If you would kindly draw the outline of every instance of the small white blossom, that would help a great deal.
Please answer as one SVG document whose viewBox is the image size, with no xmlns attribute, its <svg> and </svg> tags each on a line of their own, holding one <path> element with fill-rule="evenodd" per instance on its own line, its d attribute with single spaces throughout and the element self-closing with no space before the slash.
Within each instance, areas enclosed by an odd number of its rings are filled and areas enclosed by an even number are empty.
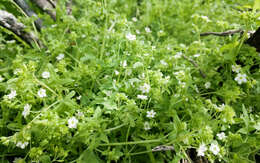
<svg viewBox="0 0 260 163">
<path fill-rule="evenodd" d="M 13 73 L 16 75 L 19 73 L 23 72 L 22 71 L 22 70 L 18 68 L 16 69 L 15 69 Z"/>
<path fill-rule="evenodd" d="M 46 90 L 42 88 L 37 92 L 39 93 L 37 93 L 40 98 L 46 97 L 47 95 L 46 94 Z"/>
<path fill-rule="evenodd" d="M 147 111 L 147 116 L 146 117 L 150 118 L 154 118 L 154 117 L 156 114 L 157 113 L 153 111 L 155 110 L 150 110 L 152 111 Z"/>
<path fill-rule="evenodd" d="M 196 58 L 200 56 L 200 54 L 195 54 L 194 57 L 196 57 Z"/>
<path fill-rule="evenodd" d="M 136 62 L 133 66 L 133 68 L 136 68 L 144 66 L 142 65 L 144 64 L 140 62 Z"/>
<path fill-rule="evenodd" d="M 156 46 L 152 46 L 152 50 L 155 50 L 156 48 Z"/>
<path fill-rule="evenodd" d="M 51 25 L 52 28 L 54 28 L 58 25 L 56 24 Z"/>
<path fill-rule="evenodd" d="M 71 117 L 68 121 L 68 127 L 71 128 L 77 128 L 78 121 L 75 117 Z"/>
<path fill-rule="evenodd" d="M 149 84 L 145 83 L 144 84 L 143 86 L 140 86 L 140 91 L 141 89 L 142 93 L 149 93 L 150 89 L 151 88 Z"/>
<path fill-rule="evenodd" d="M 143 95 L 137 95 L 137 98 L 143 100 L 147 100 L 149 98 L 147 96 Z"/>
<path fill-rule="evenodd" d="M 217 106 L 214 104 L 212 105 L 216 108 L 215 109 L 221 112 L 222 111 L 225 109 L 225 104 L 219 105 L 221 106 Z"/>
<path fill-rule="evenodd" d="M 22 114 L 24 117 L 25 119 L 30 113 L 31 106 L 28 104 L 27 103 L 24 107 L 24 109 L 22 113 Z"/>
<path fill-rule="evenodd" d="M 168 66 L 168 63 L 163 60 L 161 60 L 160 63 L 165 66 Z"/>
<path fill-rule="evenodd" d="M 17 142 L 16 146 L 22 149 L 23 149 L 30 143 L 26 142 L 22 142 L 21 141 Z"/>
<path fill-rule="evenodd" d="M 75 98 L 78 100 L 80 100 L 82 96 L 80 95 L 77 97 Z"/>
<path fill-rule="evenodd" d="M 59 61 L 62 60 L 64 58 L 64 54 L 60 53 L 62 54 L 60 54 L 55 58 Z"/>
<path fill-rule="evenodd" d="M 140 34 L 140 31 L 138 30 L 135 31 L 137 32 L 135 33 Z"/>
<path fill-rule="evenodd" d="M 84 116 L 83 112 L 79 111 L 78 111 L 76 115 L 78 118 L 83 118 Z"/>
<path fill-rule="evenodd" d="M 206 82 L 204 86 L 205 86 L 206 89 L 209 89 L 211 87 L 211 83 L 210 82 Z"/>
<path fill-rule="evenodd" d="M 248 82 L 247 81 L 246 77 L 248 76 L 245 74 L 239 74 L 241 73 L 237 74 L 236 78 L 235 76 L 235 81 L 239 82 L 237 83 L 240 84 Z"/>
<path fill-rule="evenodd" d="M 201 16 L 201 18 L 207 22 L 208 22 L 212 21 L 206 16 Z"/>
<path fill-rule="evenodd" d="M 150 130 L 151 128 L 149 122 L 145 122 L 144 125 L 144 130 Z"/>
<path fill-rule="evenodd" d="M 116 70 L 114 71 L 115 75 L 119 75 L 119 72 Z"/>
<path fill-rule="evenodd" d="M 127 61 L 125 60 L 121 62 L 121 66 L 124 68 L 126 68 L 127 64 Z"/>
<path fill-rule="evenodd" d="M 181 58 L 182 54 L 182 52 L 179 52 L 175 54 L 174 57 L 176 59 Z"/>
<path fill-rule="evenodd" d="M 220 132 L 222 133 L 217 134 L 218 139 L 221 140 L 225 139 L 226 137 L 226 136 L 224 132 Z"/>
<path fill-rule="evenodd" d="M 146 27 L 145 30 L 147 33 L 151 33 L 151 29 L 148 27 Z"/>
<path fill-rule="evenodd" d="M 241 68 L 241 66 L 239 65 L 232 65 L 232 71 L 238 73 L 240 72 Z"/>
<path fill-rule="evenodd" d="M 218 144 L 216 144 L 212 143 L 209 149 L 214 155 L 216 155 L 220 152 L 220 148 L 219 148 Z"/>
<path fill-rule="evenodd" d="M 137 76 L 141 79 L 144 79 L 145 78 L 145 74 L 143 73 Z"/>
<path fill-rule="evenodd" d="M 136 35 L 134 35 L 130 33 L 128 33 L 127 35 L 126 33 L 126 38 L 131 41 L 137 40 L 136 39 Z"/>
<path fill-rule="evenodd" d="M 44 79 L 50 78 L 50 73 L 46 71 L 42 73 L 42 78 L 46 78 Z"/>
<path fill-rule="evenodd" d="M 133 22 L 137 22 L 137 18 L 135 17 L 133 17 L 132 20 Z"/>
<path fill-rule="evenodd" d="M 205 144 L 201 144 L 197 150 L 197 155 L 200 156 L 204 156 L 206 151 L 207 151 L 207 148 Z"/>
<path fill-rule="evenodd" d="M 0 74 L 0 81 L 1 83 L 4 79 Z"/>
<path fill-rule="evenodd" d="M 12 99 L 16 97 L 16 95 L 17 95 L 15 90 L 11 90 L 10 94 L 7 95 L 8 99 Z"/>
</svg>

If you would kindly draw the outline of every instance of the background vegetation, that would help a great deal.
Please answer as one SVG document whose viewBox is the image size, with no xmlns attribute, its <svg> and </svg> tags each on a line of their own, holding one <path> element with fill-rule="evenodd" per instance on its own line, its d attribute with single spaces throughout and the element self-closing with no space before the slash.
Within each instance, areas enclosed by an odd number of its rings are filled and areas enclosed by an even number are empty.
<svg viewBox="0 0 260 163">
<path fill-rule="evenodd" d="M 182 160 L 221 162 L 255 162 L 260 149 L 260 91 L 259 54 L 255 49 L 242 43 L 247 39 L 247 31 L 256 30 L 260 24 L 259 13 L 252 9 L 254 4 L 252 0 L 235 1 L 223 0 L 102 0 L 74 0 L 72 7 L 72 15 L 66 15 L 65 1 L 59 1 L 56 10 L 57 20 L 53 21 L 50 16 L 37 8 L 32 2 L 28 2 L 42 20 L 45 26 L 39 33 L 32 24 L 34 18 L 29 18 L 10 0 L 0 0 L 0 8 L 14 14 L 27 27 L 27 31 L 33 31 L 46 47 L 40 48 L 36 43 L 31 46 L 6 29 L 0 27 L 0 157 L 3 162 L 85 162 L 169 162 L 176 163 Z M 234 29 L 242 29 L 246 32 L 225 37 L 208 36 L 200 37 L 201 32 L 221 32 Z"/>
</svg>

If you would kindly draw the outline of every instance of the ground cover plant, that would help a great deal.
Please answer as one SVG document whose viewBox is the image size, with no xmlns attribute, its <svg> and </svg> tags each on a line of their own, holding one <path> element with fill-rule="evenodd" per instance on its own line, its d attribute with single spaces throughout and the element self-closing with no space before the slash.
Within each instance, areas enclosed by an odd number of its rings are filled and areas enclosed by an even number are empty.
<svg viewBox="0 0 260 163">
<path fill-rule="evenodd" d="M 65 1 L 59 1 L 56 10 L 56 21 L 28 1 L 31 7 L 35 9 L 44 26 L 40 31 L 31 23 L 36 19 L 27 17 L 12 0 L 0 0 L 0 9 L 13 13 L 26 27 L 26 31 L 33 31 L 45 47 L 38 46 L 37 42 L 31 46 L 6 28 L 0 27 L 0 158 L 2 162 L 80 162 L 131 162 L 136 163 L 150 162 L 154 163 L 167 162 L 237 162 L 241 163 L 256 162 L 260 152 L 260 78 L 259 65 L 260 57 L 255 48 L 243 43 L 249 37 L 247 33 L 258 28 L 260 21 L 254 0 L 246 0 L 239 2 L 224 0 L 92 0 L 74 0 L 71 10 L 71 15 L 67 15 Z M 240 29 L 244 32 L 222 37 L 216 36 L 199 36 L 204 32 L 220 32 Z"/>
</svg>

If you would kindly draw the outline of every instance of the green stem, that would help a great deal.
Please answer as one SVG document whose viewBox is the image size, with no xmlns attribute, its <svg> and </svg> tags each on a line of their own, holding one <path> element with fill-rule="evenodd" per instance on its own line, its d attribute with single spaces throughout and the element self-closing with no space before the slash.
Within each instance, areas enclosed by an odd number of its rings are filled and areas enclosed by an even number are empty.
<svg viewBox="0 0 260 163">
<path fill-rule="evenodd" d="M 140 144 L 144 144 L 155 143 L 162 142 L 162 139 L 154 139 L 152 140 L 146 140 L 140 141 L 126 142 L 111 143 L 105 144 L 100 144 L 100 146 L 118 146 L 125 145 Z"/>
<path fill-rule="evenodd" d="M 111 128 L 105 130 L 105 132 L 110 132 L 117 129 L 118 129 L 122 127 L 126 125 L 125 124 L 121 124 L 121 125 Z"/>
</svg>

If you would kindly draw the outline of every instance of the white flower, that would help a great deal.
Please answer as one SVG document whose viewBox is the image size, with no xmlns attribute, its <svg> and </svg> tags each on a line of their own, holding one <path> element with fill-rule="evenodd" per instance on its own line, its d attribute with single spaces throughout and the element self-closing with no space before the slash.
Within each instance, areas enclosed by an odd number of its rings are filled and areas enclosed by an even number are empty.
<svg viewBox="0 0 260 163">
<path fill-rule="evenodd" d="M 137 18 L 135 17 L 133 17 L 132 20 L 133 22 L 137 22 Z"/>
<path fill-rule="evenodd" d="M 150 130 L 151 128 L 149 122 L 146 121 L 144 124 L 144 130 Z"/>
<path fill-rule="evenodd" d="M 75 98 L 78 100 L 80 100 L 82 96 L 80 95 L 77 97 Z"/>
<path fill-rule="evenodd" d="M 16 69 L 15 69 L 13 73 L 16 75 L 19 73 L 23 72 L 22 71 L 22 70 L 18 68 Z"/>
<path fill-rule="evenodd" d="M 226 136 L 224 132 L 220 132 L 222 133 L 217 134 L 218 139 L 221 140 L 225 139 L 226 137 Z"/>
<path fill-rule="evenodd" d="M 220 148 L 219 148 L 218 144 L 216 144 L 212 143 L 209 149 L 214 155 L 216 155 L 220 152 Z"/>
<path fill-rule="evenodd" d="M 24 107 L 24 109 L 22 113 L 22 114 L 24 117 L 25 119 L 30 113 L 31 106 L 28 104 L 27 103 Z"/>
<path fill-rule="evenodd" d="M 60 53 L 62 54 L 60 54 L 55 58 L 59 61 L 62 60 L 64 58 L 64 54 Z"/>
<path fill-rule="evenodd" d="M 46 71 L 42 73 L 42 78 L 45 78 L 46 79 L 50 77 L 50 73 Z"/>
<path fill-rule="evenodd" d="M 114 71 L 115 75 L 119 75 L 119 72 L 116 70 Z"/>
<path fill-rule="evenodd" d="M 147 33 L 151 33 L 151 31 L 149 27 L 146 27 L 145 30 Z"/>
<path fill-rule="evenodd" d="M 46 90 L 42 88 L 37 92 L 39 93 L 37 93 L 40 98 L 46 97 L 47 95 L 46 94 Z"/>
<path fill-rule="evenodd" d="M 210 88 L 211 84 L 210 82 L 206 82 L 204 86 L 205 86 L 206 89 Z"/>
<path fill-rule="evenodd" d="M 159 33 L 163 33 L 163 30 L 160 30 Z"/>
<path fill-rule="evenodd" d="M 140 31 L 138 30 L 135 31 L 137 32 L 135 33 L 140 34 Z"/>
<path fill-rule="evenodd" d="M 232 65 L 232 71 L 238 73 L 240 72 L 241 68 L 241 66 L 239 65 Z"/>
<path fill-rule="evenodd" d="M 142 65 L 144 64 L 140 62 L 136 62 L 133 66 L 133 68 L 136 68 L 144 66 Z"/>
<path fill-rule="evenodd" d="M 205 144 L 201 144 L 197 150 L 197 155 L 200 156 L 204 156 L 206 151 L 207 151 L 207 148 Z"/>
<path fill-rule="evenodd" d="M 174 57 L 176 59 L 181 58 L 182 54 L 182 52 L 179 52 L 175 54 Z"/>
<path fill-rule="evenodd" d="M 149 93 L 150 89 L 151 88 L 149 84 L 145 83 L 144 84 L 143 86 L 140 86 L 140 91 L 141 89 L 142 93 Z"/>
<path fill-rule="evenodd" d="M 157 113 L 153 111 L 155 110 L 150 110 L 152 111 L 147 111 L 147 116 L 146 117 L 150 118 L 154 118 L 154 117 L 156 114 Z"/>
<path fill-rule="evenodd" d="M 239 82 L 237 83 L 240 84 L 248 82 L 247 81 L 246 77 L 248 76 L 245 74 L 239 74 L 241 73 L 237 74 L 236 78 L 235 76 L 235 81 Z"/>
<path fill-rule="evenodd" d="M 83 118 L 84 116 L 84 114 L 80 111 L 78 111 L 76 115 L 78 118 Z"/>
<path fill-rule="evenodd" d="M 11 90 L 10 94 L 7 95 L 8 99 L 12 99 L 16 97 L 16 95 L 17 95 L 15 90 Z"/>
<path fill-rule="evenodd" d="M 136 35 L 131 35 L 133 34 L 129 33 L 127 35 L 126 33 L 126 38 L 131 41 L 137 40 L 136 39 Z"/>
<path fill-rule="evenodd" d="M 143 100 L 147 100 L 149 98 L 147 96 L 143 95 L 137 95 L 137 98 Z"/>
<path fill-rule="evenodd" d="M 194 57 L 196 57 L 196 58 L 200 56 L 200 54 L 195 54 Z"/>
<path fill-rule="evenodd" d="M 0 74 L 0 81 L 1 83 L 4 79 Z"/>
<path fill-rule="evenodd" d="M 217 111 L 221 111 L 220 112 L 224 110 L 225 108 L 225 104 L 219 105 L 221 106 L 216 106 L 214 103 L 213 105 Z"/>
<path fill-rule="evenodd" d="M 145 74 L 143 73 L 137 76 L 141 79 L 144 79 L 145 78 Z"/>
<path fill-rule="evenodd" d="M 210 19 L 206 16 L 201 16 L 201 18 L 207 22 L 210 22 Z"/>
<path fill-rule="evenodd" d="M 23 149 L 30 143 L 26 142 L 22 142 L 21 141 L 17 142 L 16 146 L 22 149 Z"/>
<path fill-rule="evenodd" d="M 152 46 L 152 50 L 155 50 L 156 48 L 156 46 Z"/>
<path fill-rule="evenodd" d="M 160 63 L 165 66 L 167 66 L 169 64 L 163 60 L 161 60 Z"/>
<path fill-rule="evenodd" d="M 77 128 L 78 121 L 75 117 L 71 117 L 68 121 L 68 127 L 71 128 Z"/>
<path fill-rule="evenodd" d="M 122 67 L 125 68 L 127 65 L 127 61 L 125 60 L 121 62 Z"/>
</svg>

